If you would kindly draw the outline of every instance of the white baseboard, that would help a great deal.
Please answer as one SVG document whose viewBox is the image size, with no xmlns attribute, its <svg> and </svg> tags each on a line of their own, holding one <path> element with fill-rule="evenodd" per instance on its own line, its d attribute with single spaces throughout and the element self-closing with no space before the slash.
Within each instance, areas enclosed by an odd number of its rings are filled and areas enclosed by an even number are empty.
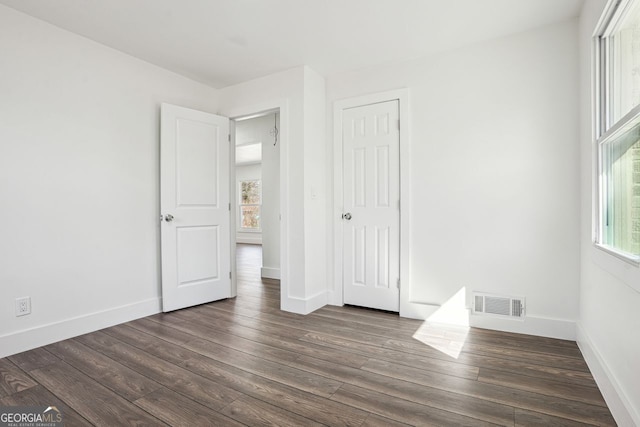
<svg viewBox="0 0 640 427">
<path fill-rule="evenodd" d="M 428 319 L 441 308 L 441 305 L 435 304 L 421 303 L 417 303 L 409 301 L 403 301 L 401 298 L 400 305 L 400 316 L 403 317 L 420 320 L 424 320 Z"/>
<path fill-rule="evenodd" d="M 405 303 L 401 302 L 400 315 L 404 317 L 430 321 L 436 323 L 449 324 L 459 326 L 468 326 L 494 330 L 569 340 L 576 340 L 576 324 L 572 321 L 531 316 L 520 319 L 514 319 L 485 315 L 477 315 L 471 314 L 469 308 L 444 307 L 435 304 Z"/>
<path fill-rule="evenodd" d="M 91 332 L 147 316 L 159 313 L 161 309 L 161 298 L 157 297 L 143 301 L 80 316 L 8 334 L 0 337 L 0 358 L 12 355 Z"/>
<path fill-rule="evenodd" d="M 628 399 L 616 378 L 608 367 L 601 355 L 584 329 L 578 323 L 577 328 L 577 343 L 590 370 L 616 422 L 620 426 L 640 426 L 640 408 L 634 406 L 629 398 Z"/>
<path fill-rule="evenodd" d="M 342 298 L 342 294 L 337 292 L 334 290 L 331 290 L 327 291 L 327 304 L 337 306 L 341 306 L 343 305 Z"/>
<path fill-rule="evenodd" d="M 261 236 L 237 236 L 236 239 L 236 243 L 247 244 L 253 244 L 260 245 L 262 244 L 262 240 Z"/>
<path fill-rule="evenodd" d="M 280 269 L 276 268 L 262 267 L 261 270 L 261 277 L 263 278 L 276 279 L 280 280 Z"/>
<path fill-rule="evenodd" d="M 528 316 L 522 319 L 506 319 L 485 315 L 470 315 L 470 326 L 501 331 L 524 334 L 575 341 L 576 339 L 576 322 L 567 320 L 543 318 L 543 317 Z"/>
<path fill-rule="evenodd" d="M 306 315 L 326 305 L 327 303 L 327 291 L 323 291 L 305 299 L 294 297 L 284 297 L 281 301 L 281 309 L 285 311 Z"/>
</svg>

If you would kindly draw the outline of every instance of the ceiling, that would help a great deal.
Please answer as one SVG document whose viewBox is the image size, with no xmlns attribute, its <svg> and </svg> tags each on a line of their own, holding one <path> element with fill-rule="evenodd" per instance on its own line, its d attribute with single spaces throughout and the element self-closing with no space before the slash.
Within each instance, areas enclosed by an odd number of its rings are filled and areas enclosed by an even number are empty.
<svg viewBox="0 0 640 427">
<path fill-rule="evenodd" d="M 224 87 L 300 65 L 307 65 L 325 76 L 395 61 L 414 59 L 438 52 L 542 26 L 578 16 L 583 0 L 0 0 L 3 4 L 141 59 L 218 88 Z"/>
</svg>

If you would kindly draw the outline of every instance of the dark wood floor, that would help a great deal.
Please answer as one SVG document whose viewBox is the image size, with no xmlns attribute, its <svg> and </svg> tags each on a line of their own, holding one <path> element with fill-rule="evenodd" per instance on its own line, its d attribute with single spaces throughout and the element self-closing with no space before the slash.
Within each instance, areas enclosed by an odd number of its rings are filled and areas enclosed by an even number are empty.
<svg viewBox="0 0 640 427">
<path fill-rule="evenodd" d="M 166 314 L 159 314 L 40 348 L 0 360 L 0 406 L 25 405 L 57 405 L 66 417 L 67 425 L 218 425 L 223 426 L 246 425 L 308 426 L 319 425 L 378 426 L 412 425 L 465 426 L 499 425 L 536 426 L 616 425 L 576 345 L 572 342 L 476 329 L 438 328 L 387 313 L 351 307 L 326 307 L 306 317 L 279 311 L 279 284 L 259 279 L 260 247 L 243 245 L 238 248 L 238 297 Z"/>
</svg>

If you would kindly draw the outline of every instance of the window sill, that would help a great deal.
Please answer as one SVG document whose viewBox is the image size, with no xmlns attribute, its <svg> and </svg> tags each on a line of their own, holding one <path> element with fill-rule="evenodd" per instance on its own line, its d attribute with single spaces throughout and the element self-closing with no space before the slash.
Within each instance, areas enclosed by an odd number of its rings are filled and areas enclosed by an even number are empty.
<svg viewBox="0 0 640 427">
<path fill-rule="evenodd" d="M 238 227 L 237 232 L 246 233 L 261 233 L 261 229 L 251 229 L 239 228 Z"/>
<path fill-rule="evenodd" d="M 627 253 L 623 252 L 602 244 L 595 242 L 594 246 L 599 249 L 631 265 L 636 267 L 640 267 L 640 257 L 631 255 Z"/>
<path fill-rule="evenodd" d="M 597 243 L 593 243 L 591 253 L 591 258 L 594 264 L 595 264 L 640 294 L 640 257 L 631 257 L 627 254 L 616 251 L 609 247 Z"/>
</svg>

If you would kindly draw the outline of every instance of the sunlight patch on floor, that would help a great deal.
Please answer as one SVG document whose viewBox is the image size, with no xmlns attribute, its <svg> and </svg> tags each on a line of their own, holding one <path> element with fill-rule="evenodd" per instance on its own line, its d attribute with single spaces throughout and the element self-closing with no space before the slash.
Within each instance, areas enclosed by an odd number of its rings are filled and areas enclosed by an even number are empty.
<svg viewBox="0 0 640 427">
<path fill-rule="evenodd" d="M 463 287 L 447 301 L 420 326 L 413 335 L 413 338 L 453 358 L 458 358 L 464 346 L 469 330 L 469 311 L 466 307 L 466 288 Z"/>
<path fill-rule="evenodd" d="M 457 360 L 463 348 L 470 328 L 468 327 L 436 324 L 425 321 L 416 331 L 413 335 L 414 339 Z"/>
</svg>

